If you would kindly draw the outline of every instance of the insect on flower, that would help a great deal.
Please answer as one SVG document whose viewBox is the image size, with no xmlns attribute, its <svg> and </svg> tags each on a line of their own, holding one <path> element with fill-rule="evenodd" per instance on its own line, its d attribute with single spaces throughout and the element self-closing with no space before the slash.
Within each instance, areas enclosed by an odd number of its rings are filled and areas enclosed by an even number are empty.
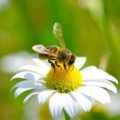
<svg viewBox="0 0 120 120">
<path fill-rule="evenodd" d="M 72 65 L 73 67 L 73 65 L 75 61 L 75 57 L 70 50 L 67 49 L 65 45 L 61 26 L 59 23 L 55 23 L 53 30 L 53 32 L 56 37 L 57 38 L 59 39 L 62 47 L 54 46 L 44 47 L 46 46 L 41 45 L 37 45 L 33 46 L 33 50 L 39 53 L 39 57 L 42 59 L 48 59 L 48 62 L 52 64 L 51 65 L 54 69 L 54 71 L 56 66 L 61 68 L 62 70 L 62 66 L 60 65 L 64 65 L 63 66 L 66 70 L 68 66 L 69 67 L 68 70 Z"/>
<path fill-rule="evenodd" d="M 27 65 L 20 67 L 16 73 L 12 78 L 12 80 L 18 78 L 22 78 L 22 81 L 21 81 L 13 86 L 13 89 L 17 89 L 15 91 L 15 98 L 26 91 L 31 90 L 31 92 L 24 100 L 24 102 L 27 102 L 30 97 L 34 95 L 37 95 L 38 100 L 39 104 L 45 104 L 47 103 L 49 107 L 49 110 L 54 120 L 64 120 L 64 111 L 72 118 L 78 114 L 80 110 L 89 111 L 90 111 L 91 108 L 95 101 L 105 104 L 110 102 L 110 96 L 108 92 L 108 90 L 112 91 L 113 93 L 117 93 L 117 89 L 114 83 L 118 84 L 118 80 L 114 77 L 106 72 L 94 66 L 90 66 L 85 68 L 82 68 L 82 67 L 86 61 L 86 57 L 80 57 L 74 56 L 74 55 L 71 51 L 66 48 L 63 37 L 62 29 L 59 23 L 55 23 L 53 28 L 53 32 L 55 36 L 61 43 L 62 47 L 54 46 L 45 47 L 44 45 L 37 45 L 33 46 L 33 50 L 39 53 L 39 57 L 40 59 L 35 58 L 33 60 L 35 64 L 33 65 Z M 48 62 L 45 61 L 41 59 L 45 59 L 49 61 Z M 48 63 L 49 62 L 50 66 Z"/>
</svg>

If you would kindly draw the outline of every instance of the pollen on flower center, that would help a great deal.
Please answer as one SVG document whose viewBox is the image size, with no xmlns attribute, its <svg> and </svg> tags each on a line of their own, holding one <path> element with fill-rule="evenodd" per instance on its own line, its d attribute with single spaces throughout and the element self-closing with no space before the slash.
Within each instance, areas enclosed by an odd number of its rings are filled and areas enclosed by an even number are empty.
<svg viewBox="0 0 120 120">
<path fill-rule="evenodd" d="M 45 79 L 46 83 L 46 87 L 50 89 L 53 89 L 59 91 L 61 93 L 66 93 L 74 90 L 78 88 L 82 83 L 82 77 L 79 70 L 74 66 L 72 68 L 68 70 L 64 68 L 62 68 L 56 67 L 55 72 L 53 68 L 51 68 L 47 75 Z"/>
</svg>

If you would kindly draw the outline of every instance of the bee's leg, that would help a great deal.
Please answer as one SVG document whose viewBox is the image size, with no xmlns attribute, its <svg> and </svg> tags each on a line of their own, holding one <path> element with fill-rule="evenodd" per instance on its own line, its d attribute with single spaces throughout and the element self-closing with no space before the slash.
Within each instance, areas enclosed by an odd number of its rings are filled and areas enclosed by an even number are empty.
<svg viewBox="0 0 120 120">
<path fill-rule="evenodd" d="M 53 61 L 49 59 L 48 60 L 48 61 L 51 65 L 53 68 L 55 73 L 55 65 Z"/>
<path fill-rule="evenodd" d="M 62 67 L 57 63 L 59 62 L 55 61 L 56 66 L 61 68 L 62 71 Z"/>
<path fill-rule="evenodd" d="M 67 72 L 67 67 L 65 61 L 63 65 L 65 69 Z"/>
</svg>

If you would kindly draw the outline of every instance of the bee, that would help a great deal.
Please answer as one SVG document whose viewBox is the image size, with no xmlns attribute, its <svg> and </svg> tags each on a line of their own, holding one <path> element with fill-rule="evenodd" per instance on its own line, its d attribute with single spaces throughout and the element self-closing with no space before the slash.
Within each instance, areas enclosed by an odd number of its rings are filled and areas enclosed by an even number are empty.
<svg viewBox="0 0 120 120">
<path fill-rule="evenodd" d="M 48 61 L 54 69 L 55 70 L 56 65 L 57 67 L 61 67 L 62 70 L 61 64 L 63 64 L 63 65 L 66 70 L 68 65 L 68 67 L 73 66 L 73 65 L 75 61 L 75 57 L 72 52 L 68 49 L 66 47 L 64 41 L 61 27 L 59 23 L 55 23 L 54 27 L 53 28 L 53 32 L 56 37 L 60 40 L 61 46 L 62 47 L 54 46 L 55 45 L 47 47 L 46 47 L 43 45 L 42 44 L 33 46 L 33 48 L 32 49 L 38 53 L 39 53 L 39 57 L 42 59 L 47 59 Z M 60 65 L 58 64 L 59 62 L 60 64 Z"/>
</svg>

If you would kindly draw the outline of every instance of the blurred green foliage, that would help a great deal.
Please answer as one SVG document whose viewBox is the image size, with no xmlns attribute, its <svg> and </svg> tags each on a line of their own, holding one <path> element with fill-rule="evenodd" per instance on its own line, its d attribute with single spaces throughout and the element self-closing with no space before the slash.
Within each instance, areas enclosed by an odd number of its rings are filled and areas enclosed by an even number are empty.
<svg viewBox="0 0 120 120">
<path fill-rule="evenodd" d="M 58 0 L 1 0 L 0 5 L 0 58 L 1 58 L 9 54 L 15 53 L 24 50 L 33 53 L 32 49 L 31 49 L 33 45 L 38 44 L 43 44 L 47 46 L 54 44 L 59 45 L 59 41 L 56 40 L 52 33 L 52 27 L 55 22 L 59 22 L 63 26 L 65 42 L 67 46 L 75 55 L 82 56 L 86 56 L 88 60 L 87 61 L 86 65 L 90 65 L 94 64 L 94 65 L 98 66 L 102 64 L 105 59 L 106 63 L 101 66 L 106 66 L 104 69 L 117 78 L 120 79 L 120 35 L 120 1 L 118 0 Z M 23 110 L 22 97 L 16 100 L 15 100 L 10 92 L 11 84 L 9 80 L 12 75 L 5 73 L 1 71 L 0 74 L 0 120 L 23 120 Z M 108 119 L 112 120 L 116 120 L 120 119 L 120 115 L 112 117 L 115 119 L 103 117 L 97 116 L 92 113 L 90 114 L 94 115 L 88 119 L 84 118 L 83 120 L 93 120 L 100 119 L 104 120 Z"/>
</svg>

